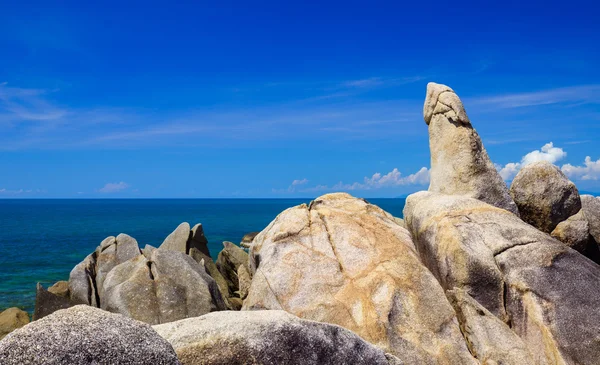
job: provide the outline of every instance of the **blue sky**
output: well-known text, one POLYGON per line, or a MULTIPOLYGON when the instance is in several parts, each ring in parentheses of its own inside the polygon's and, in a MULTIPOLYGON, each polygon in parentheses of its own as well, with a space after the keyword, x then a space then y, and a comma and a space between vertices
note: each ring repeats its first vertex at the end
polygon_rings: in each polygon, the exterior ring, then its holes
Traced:
POLYGON ((194 2, 107 2, 98 3, 0 2, 0 198, 55 197, 311 197, 340 189, 364 197, 392 197, 427 188, 429 157, 427 127, 421 116, 426 84, 430 81, 448 84, 459 94, 493 161, 508 180, 528 160, 547 159, 562 167, 582 190, 600 191, 600 27, 597 19, 598 5, 591 2, 500 3, 416 2, 194 2))

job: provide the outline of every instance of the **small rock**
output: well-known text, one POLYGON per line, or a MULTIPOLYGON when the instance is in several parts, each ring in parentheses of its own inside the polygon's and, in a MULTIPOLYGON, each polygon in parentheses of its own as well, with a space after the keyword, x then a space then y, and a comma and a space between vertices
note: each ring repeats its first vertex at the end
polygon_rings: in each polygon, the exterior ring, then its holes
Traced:
POLYGON ((514 179, 510 188, 510 193, 517 205, 522 219, 545 233, 551 233, 557 225, 578 212, 581 208, 581 202, 577 188, 564 174, 559 168, 546 161, 529 164, 523 167, 514 179))
POLYGON ((591 237, 589 230, 589 224, 581 209, 577 214, 573 215, 566 220, 558 224, 551 234, 555 238, 572 248, 585 255, 588 250, 589 252, 589 246, 592 245, 596 246, 596 244, 591 237))
POLYGON ((46 290, 39 282, 37 285, 36 294, 35 309, 33 315, 33 320, 35 321, 53 313, 54 312, 61 309, 65 309, 71 307, 71 305, 68 293, 68 283, 64 282, 60 282, 51 287, 54 291, 60 294, 56 294, 49 290, 46 290))
POLYGON ((250 232, 243 236, 243 237, 240 243, 240 246, 245 248, 249 248, 251 246, 253 239, 261 232, 250 232))
POLYGON ((170 234, 169 234, 158 248, 165 250, 170 250, 180 252, 186 254, 188 253, 187 243, 190 237, 190 226, 188 222, 183 222, 170 234))
POLYGON ((40 320, 31 323, 15 331, 0 342, 0 357, 2 365, 50 365, 118 364, 122 365, 133 364, 139 365, 148 364, 175 365, 180 363, 171 345, 157 334, 150 326, 128 318, 85 305, 80 305, 67 309, 58 311, 40 320))
POLYGON ((10 333, 15 330, 24 326, 30 322, 28 313, 18 308, 14 307, 5 310, 0 313, 0 340, 1 340, 10 333))
POLYGON ((69 292, 69 286, 68 281, 59 281, 47 289, 49 292, 58 296, 64 297, 68 298, 70 293, 69 292))
POLYGON ((581 197, 582 209, 584 212, 586 219, 588 220, 590 233, 596 242, 600 244, 600 198, 589 195, 582 195, 581 197))

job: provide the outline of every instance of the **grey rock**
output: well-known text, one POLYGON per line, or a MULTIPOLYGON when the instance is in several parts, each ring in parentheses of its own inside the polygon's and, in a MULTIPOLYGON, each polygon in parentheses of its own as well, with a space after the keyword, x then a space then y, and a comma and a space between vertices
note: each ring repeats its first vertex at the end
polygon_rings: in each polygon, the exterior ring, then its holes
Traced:
POLYGON ((250 232, 243 236, 243 237, 240 243, 240 246, 245 248, 249 248, 251 246, 253 239, 261 232, 250 232))
POLYGON ((189 255, 198 263, 204 266, 206 273, 212 277, 215 281, 228 309, 234 309, 229 302, 229 298, 233 295, 229 290, 229 286, 227 280, 223 277, 221 273, 218 269, 212 258, 206 255, 194 247, 190 249, 189 255))
POLYGON ((400 360, 384 353, 382 350, 368 343, 355 334, 338 326, 300 319, 283 311, 253 311, 249 312, 219 312, 153 327, 163 337, 172 344, 183 365, 206 365, 251 364, 270 365, 280 364, 295 365, 355 364, 374 365, 403 364, 400 360))
POLYGON ((564 174, 559 168, 546 161, 541 161, 524 166, 515 177, 510 188, 510 193, 517 205, 522 219, 545 233, 551 233, 558 224, 578 212, 581 208, 581 202, 577 188, 564 174))
POLYGON ((558 224, 551 234, 552 236, 568 246, 579 252, 597 263, 600 263, 600 251, 598 245, 589 232, 589 223, 584 213, 584 209, 581 209, 578 213, 570 217, 566 220, 558 224))
POLYGON ((519 215, 517 207, 510 195, 506 185, 491 161, 478 134, 472 126, 461 101, 454 91, 447 86, 430 82, 427 86, 427 94, 424 106, 424 117, 429 130, 429 140, 431 155, 430 185, 429 191, 452 195, 461 195, 478 199, 519 215))
POLYGON ((188 253, 187 243, 190 237, 190 226, 188 222, 183 222, 170 234, 166 237, 162 244, 158 247, 164 250, 170 250, 180 252, 186 254, 188 253))
POLYGON ((28 313, 18 308, 14 307, 13 308, 9 308, 0 313, 0 340, 1 340, 10 333, 15 330, 24 326, 30 322, 28 313))
MULTIPOLYGON (((36 290, 36 294, 35 307, 33 315, 33 321, 37 320, 49 315, 58 310, 69 308, 71 306, 68 294, 68 286, 65 292, 64 288, 60 288, 63 295, 56 294, 46 289, 38 282, 36 290)), ((57 287, 54 287, 53 291, 57 291, 57 287)), ((58 285, 64 285, 63 283, 58 285)))
POLYGON ((152 324, 165 323, 185 318, 198 316, 213 311, 225 309, 225 305, 216 283, 205 271, 200 265, 189 256, 179 252, 168 250, 145 248, 144 254, 117 266, 109 272, 104 283, 104 296, 101 300, 101 307, 111 312, 123 314, 135 319, 152 324))
POLYGON ((536 364, 598 364, 600 353, 600 266, 555 239, 527 224, 514 215, 475 199, 424 192, 419 192, 408 197, 404 211, 404 216, 422 260, 447 291, 456 287, 466 291, 480 304, 509 326, 524 342, 530 351, 536 364))
POLYGON ((70 300, 74 305, 83 304, 98 307, 99 303, 98 294, 96 290, 95 275, 96 277, 96 253, 94 252, 93 254, 89 255, 80 263, 75 266, 70 273, 69 284, 70 300))
POLYGON ((596 242, 600 244, 600 198, 589 195, 582 195, 581 197, 582 209, 589 224, 590 233, 596 242))
POLYGON ((173 365, 180 364, 171 345, 157 334, 150 326, 119 315, 113 314, 84 305, 80 305, 64 310, 58 311, 40 320, 31 323, 13 332, 0 342, 0 362, 4 365, 42 365, 133 364, 152 364, 173 365))
POLYGON ((536 365, 528 348, 518 336, 505 324, 471 297, 462 289, 455 288, 454 290, 447 291, 450 301, 454 307, 464 336, 472 354, 483 364, 524 365, 536 365))
POLYGON ((240 265, 238 268, 237 274, 239 281, 239 296, 242 300, 246 298, 252 281, 251 275, 246 265, 240 265))
POLYGON ((223 243, 224 248, 218 255, 216 262, 217 267, 223 277, 227 280, 230 292, 233 293, 239 290, 239 280, 237 276, 237 272, 240 265, 248 265, 248 254, 245 250, 230 242, 227 241, 223 243))
POLYGON ((250 250, 250 264, 253 277, 248 296, 243 303, 243 310, 281 309, 305 319, 335 324, 354 332, 371 343, 411 364, 476 364, 463 340, 454 311, 440 285, 419 259, 408 231, 397 224, 392 216, 378 207, 344 193, 320 196, 308 205, 304 204, 289 209, 279 214, 273 222, 255 238, 250 250))
POLYGON ((205 255, 211 257, 208 247, 208 241, 204 233, 202 224, 196 224, 191 231, 190 238, 188 242, 188 253, 193 248, 197 249, 205 255))

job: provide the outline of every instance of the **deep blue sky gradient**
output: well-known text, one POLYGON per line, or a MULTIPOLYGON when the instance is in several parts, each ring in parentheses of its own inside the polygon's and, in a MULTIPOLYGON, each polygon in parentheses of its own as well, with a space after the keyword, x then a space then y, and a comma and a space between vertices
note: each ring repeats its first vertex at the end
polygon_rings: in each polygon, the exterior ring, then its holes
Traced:
MULTIPOLYGON (((397 180, 430 166, 427 129, 421 115, 427 81, 446 83, 459 94, 492 159, 500 165, 520 161, 523 156, 551 142, 567 154, 555 163, 582 166, 587 155, 592 163, 600 160, 600 23, 597 18, 600 5, 593 2, 352 2, 101 2, 30 2, 0 1, 0 197, 310 197, 338 189, 369 197, 397 196, 427 187, 423 182, 397 180), (376 173, 387 174, 396 168, 401 175, 396 180, 369 184, 363 180, 376 173)), ((571 176, 582 190, 600 191, 600 161, 597 169, 571 176)))

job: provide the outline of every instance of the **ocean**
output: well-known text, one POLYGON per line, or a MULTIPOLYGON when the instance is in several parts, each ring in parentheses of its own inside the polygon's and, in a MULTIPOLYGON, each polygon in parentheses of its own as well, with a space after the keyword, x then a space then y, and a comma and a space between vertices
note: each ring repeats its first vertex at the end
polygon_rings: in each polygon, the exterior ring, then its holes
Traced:
MULTIPOLYGON (((95 249, 105 237, 125 233, 135 238, 141 247, 147 244, 157 247, 181 222, 202 223, 212 256, 216 259, 224 240, 238 244, 245 233, 263 230, 282 210, 303 203, 308 203, 310 199, 24 199, 2 199, 0 203, 0 311, 10 307, 18 307, 32 313, 34 308, 36 282, 47 287, 60 280, 68 280, 71 269, 95 249)), ((405 199, 367 199, 397 217, 401 217, 405 199)))

